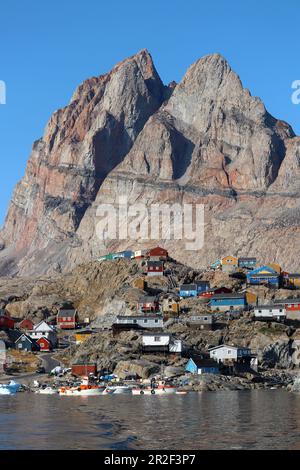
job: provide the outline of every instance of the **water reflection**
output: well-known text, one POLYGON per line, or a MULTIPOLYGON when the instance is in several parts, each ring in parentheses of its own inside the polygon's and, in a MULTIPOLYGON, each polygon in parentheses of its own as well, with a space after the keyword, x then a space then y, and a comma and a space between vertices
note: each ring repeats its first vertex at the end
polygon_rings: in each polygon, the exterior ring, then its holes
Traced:
POLYGON ((300 395, 293 394, 278 390, 262 391, 249 391, 215 392, 163 397, 128 396, 78 397, 38 396, 22 394, 12 397, 0 397, 0 449, 170 449, 300 449, 300 395))

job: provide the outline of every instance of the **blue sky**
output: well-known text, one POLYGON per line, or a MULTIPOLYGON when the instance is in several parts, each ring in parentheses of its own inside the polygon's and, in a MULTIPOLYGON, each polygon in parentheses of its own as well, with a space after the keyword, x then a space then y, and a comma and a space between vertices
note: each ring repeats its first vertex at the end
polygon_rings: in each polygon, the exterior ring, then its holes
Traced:
POLYGON ((276 2, 268 0, 212 0, 208 1, 194 0, 109 0, 52 0, 48 2, 33 0, 2 0, 0 8, 0 79, 5 81, 7 88, 7 104, 0 106, 0 148, 1 164, 0 181, 1 189, 0 212, 0 225, 4 218, 12 191, 16 183, 23 175, 33 141, 40 137, 47 122, 53 111, 67 104, 75 88, 86 78, 108 72, 117 62, 146 47, 151 53, 158 71, 164 82, 179 81, 191 63, 205 54, 219 52, 225 56, 251 93, 261 97, 272 114, 290 123, 297 134, 300 134, 300 106, 293 105, 291 99, 291 85, 294 80, 300 80, 299 43, 299 8, 297 0, 286 2, 276 2))

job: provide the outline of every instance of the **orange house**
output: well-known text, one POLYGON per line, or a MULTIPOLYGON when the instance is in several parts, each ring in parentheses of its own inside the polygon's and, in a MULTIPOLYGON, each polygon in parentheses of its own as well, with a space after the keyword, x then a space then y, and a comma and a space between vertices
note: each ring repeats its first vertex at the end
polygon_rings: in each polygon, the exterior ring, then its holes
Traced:
POLYGON ((229 256, 223 257, 221 260, 221 265, 222 271, 231 271, 238 267, 238 258, 230 255, 229 256))

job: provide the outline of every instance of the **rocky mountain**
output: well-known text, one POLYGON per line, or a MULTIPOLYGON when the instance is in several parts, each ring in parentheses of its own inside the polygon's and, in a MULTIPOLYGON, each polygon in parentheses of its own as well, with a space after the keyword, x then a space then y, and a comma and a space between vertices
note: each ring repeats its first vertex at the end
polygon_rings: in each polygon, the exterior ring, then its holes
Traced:
POLYGON ((43 138, 34 143, 24 178, 16 187, 1 235, 0 272, 6 275, 41 274, 68 270, 79 263, 91 260, 111 249, 122 249, 160 242, 170 249, 176 258, 198 268, 203 267, 225 253, 257 256, 260 261, 278 261, 287 269, 297 269, 300 211, 300 141, 289 125, 272 117, 260 99, 252 96, 222 56, 215 54, 201 58, 189 68, 181 83, 164 86, 147 51, 143 51, 117 65, 110 73, 87 80, 77 89, 69 105, 53 114, 47 126, 43 138), (186 241, 170 240, 162 233, 157 241, 99 240, 96 230, 98 204, 109 203, 117 207, 120 196, 127 196, 129 204, 178 203, 204 204, 205 212, 204 247, 195 251, 186 250, 186 241))

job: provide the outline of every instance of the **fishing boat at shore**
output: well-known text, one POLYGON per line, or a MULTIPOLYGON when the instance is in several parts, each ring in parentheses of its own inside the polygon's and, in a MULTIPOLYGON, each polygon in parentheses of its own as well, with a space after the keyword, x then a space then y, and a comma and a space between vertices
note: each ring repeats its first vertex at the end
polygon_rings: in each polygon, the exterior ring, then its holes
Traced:
POLYGON ((104 386, 100 386, 89 382, 88 378, 84 378, 81 384, 77 386, 64 386, 59 388, 58 391, 60 396, 98 396, 103 395, 105 388, 104 386))
POLYGON ((156 383, 152 383, 151 385, 144 387, 140 387, 132 388, 132 395, 167 395, 176 394, 178 390, 176 386, 175 386, 162 381, 157 384, 156 383))
POLYGON ((130 387, 126 385, 114 385, 112 386, 108 386, 106 389, 106 394, 111 394, 115 395, 122 394, 132 394, 132 387, 130 387))
POLYGON ((42 388, 40 389, 35 391, 36 394, 49 395, 56 395, 60 392, 58 390, 53 388, 53 387, 48 386, 44 388, 42 388))
POLYGON ((0 395, 13 395, 17 393, 20 389, 21 388, 21 384, 17 383, 12 380, 7 384, 0 384, 0 395))

